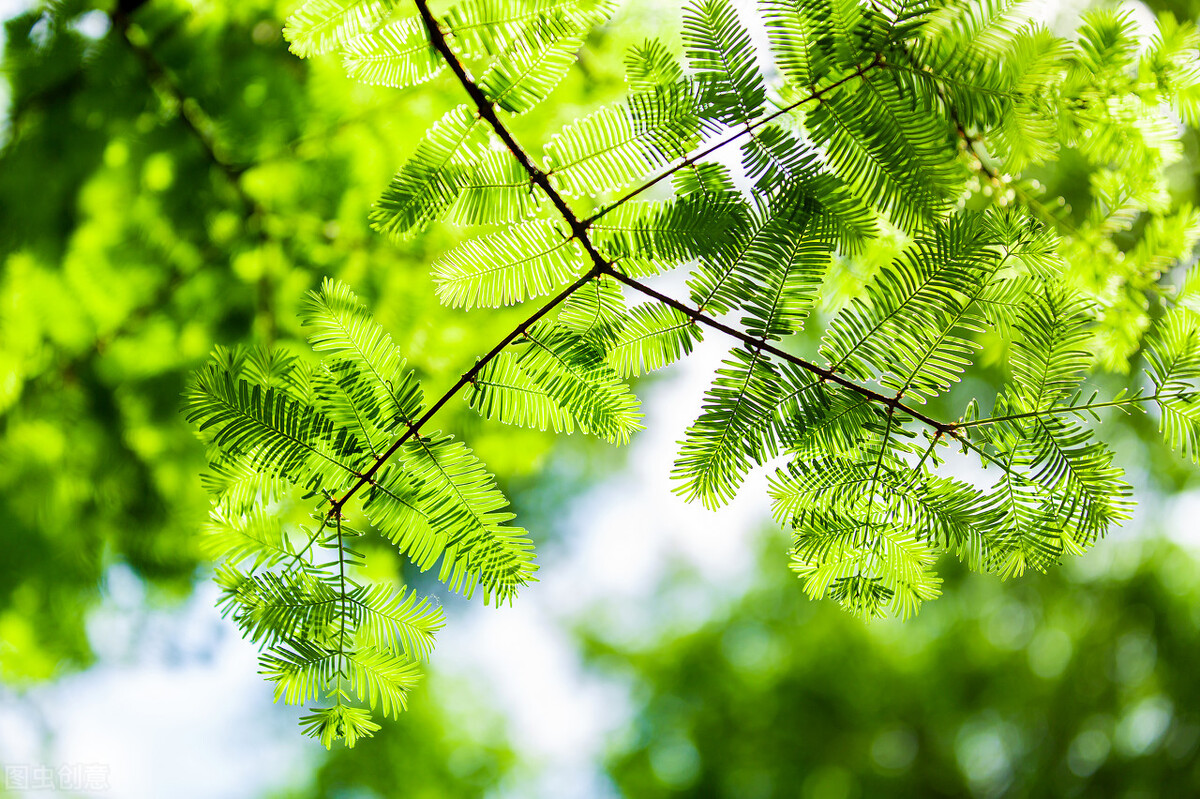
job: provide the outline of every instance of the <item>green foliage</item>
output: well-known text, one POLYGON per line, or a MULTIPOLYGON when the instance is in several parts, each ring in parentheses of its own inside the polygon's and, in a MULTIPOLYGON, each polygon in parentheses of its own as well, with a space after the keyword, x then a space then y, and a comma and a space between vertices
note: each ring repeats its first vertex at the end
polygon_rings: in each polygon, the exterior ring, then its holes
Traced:
POLYGON ((975 216, 959 216, 935 228, 932 236, 918 238, 894 263, 867 286, 866 294, 833 320, 821 352, 833 367, 864 381, 882 373, 881 385, 901 395, 913 395, 917 400, 945 390, 961 376, 975 347, 967 336, 979 332, 979 322, 971 318, 974 304, 1004 265, 1004 258, 995 248, 996 243, 1009 250, 1020 246, 1021 241, 998 241, 992 238, 983 219, 975 216))
POLYGON ((1148 302, 1171 291, 1164 275, 1200 238, 1197 215, 1170 202, 1166 168, 1180 153, 1173 118, 1197 78, 1195 35, 1168 23, 1143 58, 1129 17, 1103 10, 1086 15, 1073 41, 1017 20, 1005 3, 865 5, 846 0, 764 3, 761 14, 780 79, 770 95, 746 26, 730 1, 697 0, 683 9, 683 64, 657 39, 632 48, 627 60, 628 97, 568 123, 538 151, 523 147, 511 127, 548 98, 609 8, 508 0, 466 0, 438 17, 420 0, 414 16, 372 3, 304 5, 287 29, 299 54, 339 51, 352 78, 412 85, 446 69, 468 99, 430 127, 370 213, 373 227, 397 240, 435 224, 500 225, 452 248, 432 264, 438 298, 452 309, 496 308, 548 296, 426 409, 416 377, 347 288, 328 281, 302 312, 322 361, 220 350, 192 384, 187 413, 209 446, 217 473, 293 485, 268 497, 218 478, 214 518, 231 559, 253 562, 252 573, 228 584, 227 600, 252 637, 271 640, 263 670, 286 701, 330 700, 303 722, 310 735, 351 742, 373 731, 363 705, 397 713, 417 672, 412 647, 370 620, 395 611, 399 596, 373 589, 355 595, 350 524, 383 538, 455 591, 508 602, 534 575, 532 548, 486 468, 462 442, 424 428, 459 391, 482 416, 505 423, 626 443, 640 427, 639 405, 624 378, 664 366, 690 351, 700 326, 736 340, 683 443, 674 473, 682 495, 713 507, 732 500, 750 468, 768 465, 775 517, 793 531, 791 564, 810 597, 833 599, 858 616, 912 615, 942 589, 933 567, 942 551, 1005 577, 1043 569, 1084 550, 1129 515, 1129 487, 1094 422, 1100 409, 1158 409, 1166 443, 1194 458, 1200 448, 1200 317, 1183 302, 1152 327, 1148 302), (1102 400, 1082 383, 1096 366, 1125 371, 1145 342, 1154 392, 1129 386, 1102 400), (337 610, 256 611, 260 584, 333 599, 337 610), (1076 211, 1022 170, 1082 170, 1082 194, 1076 211), (985 411, 962 382, 1008 354, 999 390, 985 411), (687 269, 690 304, 640 280, 679 267, 687 269), (740 151, 740 175, 705 159, 740 151), (294 514, 283 534, 264 524, 265 513, 294 514), (584 216, 567 201, 577 196, 596 203, 584 216), (350 613, 357 597, 373 604, 368 615, 350 613), (331 563, 316 563, 313 547, 333 550, 331 563))
POLYGON ((302 57, 308 57, 339 49, 342 44, 353 41, 377 26, 395 4, 389 0, 310 0, 293 13, 283 30, 293 52, 302 57))
POLYGON ((1190 456, 1194 462, 1200 461, 1200 394, 1197 390, 1196 381, 1200 376, 1200 316, 1183 310, 1171 311, 1150 344, 1150 375, 1155 386, 1154 398, 1161 409, 1161 432, 1172 447, 1190 456))
POLYGON ((354 701, 393 716, 401 710, 444 621, 442 611, 414 594, 356 580, 352 570, 362 566, 360 555, 346 543, 347 537, 363 534, 348 523, 350 487, 367 485, 361 513, 422 571, 441 561, 438 579, 467 596, 482 587, 486 601, 509 601, 536 569, 524 530, 506 525, 512 516, 491 475, 463 444, 443 434, 413 434, 423 405, 420 386, 389 338, 343 285, 327 280, 321 291, 310 294, 302 315, 314 350, 328 355, 312 368, 296 358, 257 352, 218 350, 212 362, 197 374, 186 396, 187 415, 210 446, 210 461, 216 474, 237 476, 207 481, 216 495, 211 520, 212 544, 229 563, 219 575, 224 607, 249 637, 267 647, 262 659, 263 674, 276 684, 276 698, 295 704, 330 701, 301 722, 307 732, 326 743, 343 736, 348 744, 378 728, 354 701), (336 511, 296 523, 279 521, 313 495, 335 502, 336 511), (332 561, 318 561, 313 547, 332 550, 332 561), (380 453, 403 430, 403 446, 380 453), (233 564, 252 560, 248 573, 237 570, 233 564))
POLYGON ((463 243, 434 263, 433 269, 440 299, 449 306, 470 309, 476 307, 498 307, 522 302, 532 297, 544 296, 570 281, 585 265, 584 254, 576 241, 560 232, 550 220, 538 219, 517 225, 500 232, 463 243))
POLYGON ((486 135, 483 123, 471 113, 467 105, 461 105, 446 114, 439 122, 430 128, 411 159, 393 179, 377 203, 371 216, 373 226, 380 231, 396 237, 402 237, 425 228, 428 223, 451 207, 464 187, 482 153, 481 145, 486 135))
MULTIPOLYGON (((507 362, 520 374, 517 385, 511 387, 493 379, 491 385, 474 384, 469 400, 484 416, 511 423, 520 423, 523 414, 537 413, 542 402, 553 407, 552 416, 563 420, 556 428, 569 432, 576 426, 582 431, 618 444, 627 443, 634 432, 641 428, 637 400, 605 360, 606 350, 595 342, 559 326, 542 324, 527 331, 520 353, 507 362)), ((545 424, 533 424, 541 429, 546 429, 545 424)))
POLYGON ((607 348, 607 360, 620 377, 639 376, 665 367, 691 352, 694 345, 702 336, 701 329, 687 316, 672 308, 655 303, 647 303, 632 308, 607 348))
POLYGON ((432 78, 443 68, 444 64, 432 49, 418 19, 406 18, 381 27, 368 35, 359 36, 348 40, 343 58, 344 67, 348 75, 364 83, 384 86, 399 87, 421 83, 432 78))
POLYGON ((689 64, 701 89, 704 105, 725 124, 748 124, 759 116, 765 97, 765 87, 755 61, 753 46, 747 32, 740 23, 732 3, 727 0, 699 0, 685 9, 683 25, 683 41, 689 64))
POLYGON ((697 142, 701 125, 695 94, 691 86, 679 83, 633 93, 625 103, 601 109, 584 118, 566 126, 545 144, 546 168, 555 175, 557 186, 568 196, 592 196, 600 192, 627 186, 646 174, 649 170, 685 156, 697 142))

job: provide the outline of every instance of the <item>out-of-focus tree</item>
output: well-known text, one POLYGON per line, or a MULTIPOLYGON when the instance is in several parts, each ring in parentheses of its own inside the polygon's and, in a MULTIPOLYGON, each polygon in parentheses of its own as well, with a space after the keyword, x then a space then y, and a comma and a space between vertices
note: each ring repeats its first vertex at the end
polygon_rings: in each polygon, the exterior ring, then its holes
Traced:
MULTIPOLYGON (((1163 541, 1109 545, 1079 566, 1004 584, 989 576, 952 574, 952 590, 910 622, 864 624, 846 617, 834 605, 803 600, 782 568, 767 568, 762 583, 702 628, 640 646, 621 644, 618 630, 590 629, 590 650, 595 667, 631 681, 637 719, 612 745, 608 768, 623 796, 848 799, 852 797, 1011 796, 1191 796, 1200 790, 1200 686, 1193 676, 1200 648, 1200 566, 1194 553, 1163 541)), ((688 590, 686 578, 673 590, 688 590)))

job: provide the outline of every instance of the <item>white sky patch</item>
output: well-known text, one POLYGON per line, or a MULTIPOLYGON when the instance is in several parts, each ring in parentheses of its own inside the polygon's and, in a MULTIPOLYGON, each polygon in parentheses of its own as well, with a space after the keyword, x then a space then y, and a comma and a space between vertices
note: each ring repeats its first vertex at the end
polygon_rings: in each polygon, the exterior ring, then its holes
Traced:
POLYGON ((110 17, 105 12, 98 10, 92 10, 82 14, 73 21, 72 27, 81 34, 91 39, 98 40, 107 34, 111 26, 110 17))
POLYGON ((37 0, 0 0, 0 21, 8 20, 33 8, 37 5, 37 0))

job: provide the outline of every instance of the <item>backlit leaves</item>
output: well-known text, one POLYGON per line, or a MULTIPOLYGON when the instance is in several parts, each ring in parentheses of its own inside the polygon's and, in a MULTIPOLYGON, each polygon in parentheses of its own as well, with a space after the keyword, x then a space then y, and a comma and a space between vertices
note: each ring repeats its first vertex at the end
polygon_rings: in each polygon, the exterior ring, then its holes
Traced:
POLYGON ((1094 426, 1100 409, 1157 409, 1166 442, 1194 458, 1200 453, 1200 324, 1187 296, 1157 322, 1144 299, 1172 264, 1192 251, 1200 230, 1189 208, 1169 216, 1164 168, 1180 151, 1171 109, 1192 121, 1200 82, 1194 29, 1168 25, 1141 50, 1130 17, 1117 11, 1090 11, 1074 41, 1017 18, 1009 4, 766 0, 758 6, 770 53, 758 53, 742 8, 727 0, 690 0, 682 11, 682 58, 657 38, 638 44, 626 56, 627 97, 569 121, 538 148, 516 145, 507 121, 546 102, 610 7, 555 0, 464 0, 441 12, 436 26, 378 0, 310 0, 289 20, 288 39, 302 56, 338 51, 349 75, 365 83, 409 87, 442 72, 445 48, 473 103, 452 109, 426 131, 371 211, 371 225, 398 240, 440 221, 487 228, 432 261, 438 299, 455 309, 499 308, 555 294, 431 405, 390 338, 348 289, 329 280, 305 302, 301 318, 319 359, 278 352, 220 350, 189 387, 187 413, 210 448, 215 502, 206 540, 227 559, 219 575, 226 611, 264 650, 262 669, 287 702, 324 702, 301 721, 309 735, 351 743, 375 730, 368 708, 392 715, 402 708, 443 619, 437 607, 409 592, 356 581, 358 535, 377 535, 455 592, 503 603, 536 578, 532 545, 487 468, 461 440, 423 427, 457 391, 486 420, 625 443, 642 427, 641 406, 625 380, 665 367, 693 351, 706 324, 736 339, 684 438, 674 470, 678 494, 711 507, 731 501, 753 467, 768 466, 775 517, 793 531, 791 565, 809 596, 834 599, 856 614, 909 616, 941 590, 933 566, 941 551, 1007 578, 1081 552, 1129 515, 1129 486, 1094 426), (1084 214, 1046 206, 1020 168, 1049 161, 1066 145, 1089 168, 1084 214), (1127 363, 1149 329, 1145 350, 1153 392, 1135 388, 1102 399, 1081 384, 1093 364, 1127 363), (1004 383, 945 420, 924 408, 957 403, 982 350, 1004 383), (688 304, 638 282, 673 269, 687 271, 688 304), (804 327, 821 325, 820 345, 809 355, 804 327), (576 197, 595 204, 589 216, 572 209, 576 197))

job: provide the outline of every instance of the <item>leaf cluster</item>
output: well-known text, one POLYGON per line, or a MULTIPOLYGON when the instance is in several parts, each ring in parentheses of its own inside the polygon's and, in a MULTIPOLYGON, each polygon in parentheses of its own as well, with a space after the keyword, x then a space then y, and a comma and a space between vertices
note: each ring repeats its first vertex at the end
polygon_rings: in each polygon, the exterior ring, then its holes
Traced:
POLYGON ((1200 455, 1200 316, 1183 302, 1153 327, 1125 313, 1200 236, 1194 215, 1165 201, 1165 169, 1178 148, 1170 114, 1194 118, 1190 96, 1198 75, 1195 32, 1167 23, 1147 53, 1139 56, 1128 16, 1091 12, 1072 41, 1022 20, 1007 3, 858 3, 851 0, 763 0, 760 13, 779 81, 769 83, 748 29, 731 0, 693 0, 683 7, 682 60, 655 38, 628 53, 626 99, 568 123, 534 152, 517 142, 508 124, 547 98, 608 6, 508 0, 464 0, 439 18, 420 0, 412 17, 381 0, 310 0, 289 22, 288 37, 300 55, 339 51, 350 74, 371 82, 410 86, 448 68, 469 100, 433 123, 372 210, 372 225, 392 237, 410 236, 437 221, 489 227, 433 261, 438 299, 455 309, 497 308, 549 297, 431 405, 384 333, 344 286, 328 282, 304 310, 321 364, 265 353, 219 352, 189 390, 188 413, 210 445, 221 488, 213 518, 232 557, 255 562, 250 574, 227 572, 228 607, 250 636, 270 642, 263 669, 287 701, 333 700, 304 723, 324 741, 370 733, 361 705, 402 708, 420 635, 374 621, 416 611, 411 598, 359 587, 345 572, 357 556, 345 543, 350 502, 357 500, 370 527, 456 591, 505 602, 534 577, 531 546, 484 467, 461 442, 423 427, 458 392, 488 420, 626 443, 642 423, 628 379, 688 355, 705 327, 736 339, 682 444, 674 472, 682 496, 714 507, 733 499, 750 468, 767 466, 776 518, 793 531, 792 566, 811 597, 833 599, 860 616, 910 615, 941 590, 934 566, 944 552, 1004 577, 1046 568, 1085 549, 1130 514, 1130 489, 1095 423, 1100 409, 1158 409, 1166 442, 1194 459, 1200 455), (1089 164, 1092 198, 1080 228, 1046 206, 1020 171, 1050 164, 1067 149, 1089 164), (1083 383, 1091 371, 1145 347, 1153 391, 1134 386, 1102 400, 1083 383), (280 481, 318 501, 306 546, 297 549, 270 521, 280 481), (958 389, 990 341, 1008 354, 1001 387, 986 409, 958 389), (1142 215, 1146 232, 1125 267, 1098 275, 1089 254, 1118 252, 1117 239, 1142 215), (824 324, 822 300, 862 266, 861 289, 824 324), (686 271, 687 303, 642 282, 674 268, 686 271), (902 238, 895 258, 870 255, 885 230, 902 238), (334 550, 332 566, 312 563, 313 546, 334 550), (584 217, 568 201, 581 196, 598 204, 584 217), (280 610, 284 595, 307 598, 280 610))

